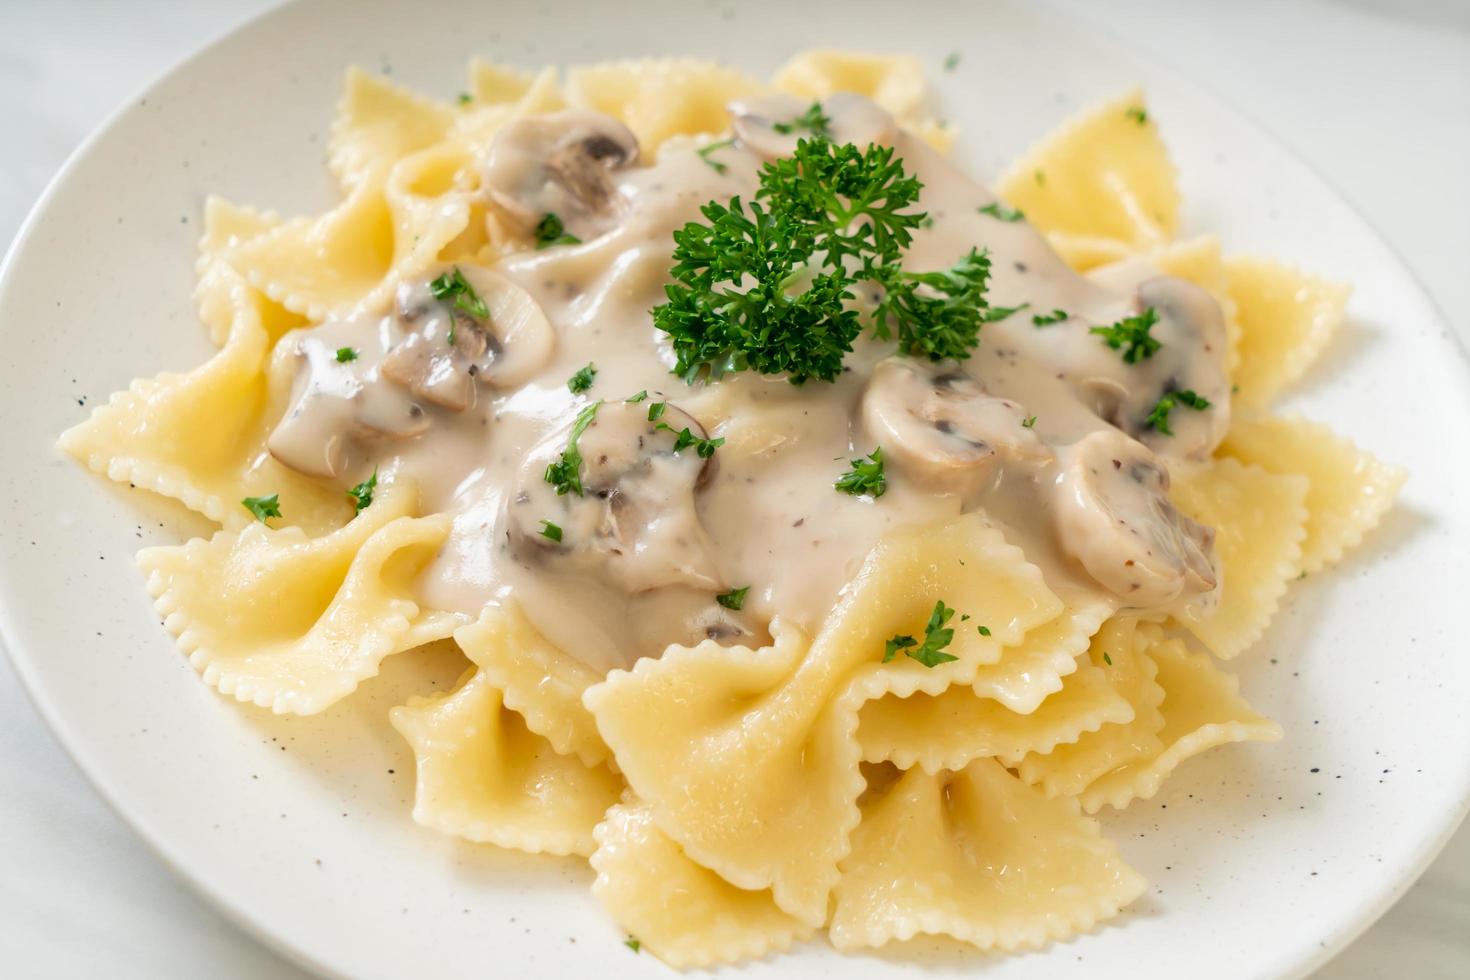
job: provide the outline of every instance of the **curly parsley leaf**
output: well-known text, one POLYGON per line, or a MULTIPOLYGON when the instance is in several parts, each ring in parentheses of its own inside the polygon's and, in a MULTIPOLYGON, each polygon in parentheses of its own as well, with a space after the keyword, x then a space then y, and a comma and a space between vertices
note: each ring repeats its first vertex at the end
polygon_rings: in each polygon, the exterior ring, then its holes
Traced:
POLYGON ((820 102, 814 102, 803 114, 785 122, 775 122, 772 127, 776 132, 785 135, 790 135, 799 129, 807 131, 818 137, 831 138, 830 126, 831 120, 823 111, 820 102))
POLYGON ((833 486, 839 491, 851 495, 860 495, 869 494, 875 498, 881 497, 886 491, 886 481, 881 446, 866 457, 850 460, 851 469, 838 477, 833 486))
POLYGON ((355 513, 359 513, 372 504, 377 483, 378 470, 376 466, 370 477, 346 491, 347 496, 354 501, 355 513))
POLYGON ((282 516, 279 504, 279 493, 263 497, 248 497, 243 499, 241 503, 259 521, 268 524, 268 518, 274 517, 278 518, 282 516))
POLYGON ((1039 314, 1033 315, 1032 320, 1033 325, 1037 327, 1042 327, 1059 323, 1069 319, 1069 315, 1067 311, 1059 308, 1054 310, 1049 314, 1039 314))
POLYGON ((932 668, 946 662, 954 661, 958 657, 942 652, 953 641, 954 629, 945 625, 954 617, 955 610, 939 600, 932 611, 926 627, 924 641, 920 642, 910 635, 897 635, 886 641, 883 662, 889 662, 901 651, 926 667, 932 668))
POLYGON ((534 235, 537 249, 568 244, 579 244, 582 240, 568 233, 561 219, 555 213, 546 213, 536 225, 534 235))
POLYGON ((431 293, 437 299, 451 304, 453 309, 478 319, 488 318, 489 310, 485 303, 465 277, 460 269, 456 266, 449 272, 440 275, 430 282, 431 293))
POLYGON ((578 446, 578 440, 595 418, 602 404, 600 399, 583 408, 576 417, 570 431, 566 448, 547 468, 544 474, 545 481, 554 487, 558 495, 573 493, 583 496, 583 488, 580 477, 582 459, 578 446))
POLYGON ((1133 364, 1153 356, 1161 347, 1161 342, 1150 335, 1150 330, 1158 321, 1158 315, 1154 307, 1148 307, 1141 314, 1123 318, 1111 325, 1090 328, 1089 332, 1101 337, 1110 348, 1123 351, 1123 359, 1126 363, 1133 364))
POLYGON ((1169 426, 1169 417, 1175 405, 1183 405, 1196 410, 1206 410, 1212 405, 1209 401, 1191 390, 1186 389, 1168 393, 1161 397, 1149 413, 1145 421, 1147 425, 1164 435, 1172 436, 1173 433, 1169 426))
POLYGON ((793 156, 764 164, 755 200, 711 201, 701 209, 704 222, 691 222, 674 232, 673 282, 666 287, 667 301, 652 310, 655 326, 670 336, 678 373, 688 384, 742 370, 787 375, 792 383, 835 380, 864 325, 851 303, 854 285, 864 281, 879 286, 871 323, 879 340, 896 339, 901 352, 938 359, 968 357, 984 319, 989 256, 974 249, 949 269, 922 273, 905 273, 900 262, 925 214, 911 209, 922 186, 905 172, 891 147, 836 145, 825 139, 803 140, 793 156))
POLYGON ((591 388, 597 374, 597 367, 591 362, 573 374, 567 383, 568 390, 575 394, 582 394, 591 388))
POLYGON ((744 601, 751 587, 745 586, 715 596, 716 602, 721 606, 739 612, 743 607, 744 601))
POLYGON ((341 347, 336 350, 335 355, 336 362, 345 363, 354 361, 358 359, 359 353, 355 348, 349 347, 341 347))
MULTIPOLYGON (((655 430, 662 430, 675 433, 674 452, 680 452, 691 447, 695 448, 699 458, 709 459, 719 447, 725 443, 725 437, 711 439, 696 437, 688 427, 676 431, 673 427, 664 422, 660 422, 655 426, 655 430)), ((661 406, 666 403, 657 403, 661 406)))

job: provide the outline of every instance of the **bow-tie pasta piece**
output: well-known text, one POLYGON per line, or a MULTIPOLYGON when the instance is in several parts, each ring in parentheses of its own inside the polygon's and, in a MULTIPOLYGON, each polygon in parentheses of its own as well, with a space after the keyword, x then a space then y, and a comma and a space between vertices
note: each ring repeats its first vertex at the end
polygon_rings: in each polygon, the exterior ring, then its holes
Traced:
POLYGON ((757 650, 706 643, 694 648, 671 647, 660 659, 642 659, 631 671, 615 671, 583 697, 631 787, 650 807, 659 826, 692 858, 741 888, 771 890, 780 909, 815 927, 825 921, 828 894, 857 815, 855 800, 862 786, 853 732, 859 703, 893 688, 920 689, 925 668, 915 662, 882 664, 886 641, 897 634, 924 636, 924 625, 939 599, 991 626, 989 639, 953 619, 955 664, 995 662, 1003 645, 1019 643, 1027 630, 1059 615, 1062 605, 1020 553, 979 517, 971 515, 924 530, 894 535, 877 545, 814 641, 795 629, 773 623, 774 646, 757 650))
POLYGON ((789 948, 795 940, 808 938, 815 930, 779 910, 768 891, 741 890, 688 858, 678 846, 658 829, 646 804, 631 802, 612 807, 595 832, 597 848, 589 860, 597 875, 592 891, 616 922, 650 952, 674 968, 693 968, 757 957, 789 948))
POLYGON ((1185 760, 1214 747, 1234 742, 1280 740, 1281 727, 1255 713, 1238 694, 1238 679, 1220 670, 1206 653, 1190 653, 1178 638, 1150 643, 1146 655, 1157 667, 1155 680, 1165 693, 1160 709, 1165 723, 1158 734, 1162 749, 1155 755, 1136 759, 1092 782, 1079 798, 1087 813, 1095 813, 1103 804, 1122 809, 1134 799, 1151 799, 1158 791, 1164 779, 1185 760))
POLYGON ((1020 646, 1006 648, 999 663, 979 667, 980 675, 971 685, 955 684, 936 694, 917 693, 905 698, 889 695, 867 702, 860 710, 858 735, 865 762, 889 761, 905 769, 918 765, 929 771, 960 768, 976 757, 998 756, 1015 762, 1029 751, 1044 752, 1106 722, 1126 722, 1132 719, 1132 708, 1098 676, 1077 677, 1079 684, 1063 678, 1077 676, 1077 659, 1110 611, 1109 603, 1095 602, 1066 609, 1060 617, 1028 632, 1020 646), (993 696, 1004 691, 1004 699, 993 696))
POLYGON ((448 835, 532 853, 591 855, 594 848, 593 829, 622 793, 622 781, 604 766, 587 766, 574 757, 557 752, 545 739, 529 730, 520 716, 504 706, 500 690, 481 672, 472 667, 453 691, 414 699, 390 710, 390 721, 411 747, 417 763, 413 819, 421 825, 448 835))
POLYGON ((1103 674, 1109 688, 1131 706, 1131 718, 1125 722, 1104 724, 1095 731, 1082 733, 1075 742, 1054 746, 1049 752, 1028 754, 1018 765, 1018 773, 1026 783, 1040 786, 1047 796, 1076 796, 1098 777, 1134 760, 1155 756, 1163 750, 1158 734, 1165 722, 1159 708, 1165 694, 1155 679, 1157 668, 1144 652, 1151 638, 1140 633, 1136 619, 1117 617, 1108 621, 1093 639, 1087 660, 1103 674))
POLYGON ((653 160, 662 142, 679 135, 719 134, 729 130, 730 120, 726 106, 732 101, 764 92, 766 85, 735 70, 707 61, 686 58, 619 61, 575 68, 568 72, 567 94, 570 104, 600 111, 622 121, 636 136, 645 160, 653 160))
POLYGON ((1216 530, 1215 549, 1222 575, 1217 598, 1206 607, 1185 609, 1176 618, 1217 656, 1229 660, 1261 638, 1290 582, 1298 574, 1308 513, 1306 503, 1310 483, 1304 476, 1272 473, 1225 456, 1197 464, 1181 463, 1171 467, 1171 499, 1183 514, 1216 530))
POLYGON ((354 67, 347 72, 343 95, 330 131, 328 146, 328 165, 345 190, 350 190, 365 182, 384 176, 391 167, 405 157, 443 140, 454 118, 453 111, 439 103, 417 95, 354 67))
POLYGON ((344 524, 354 511, 346 495, 283 466, 265 451, 265 443, 291 392, 290 364, 274 365, 267 371, 271 340, 244 284, 236 284, 234 324, 226 345, 203 365, 186 374, 167 373, 137 381, 94 410, 90 417, 62 434, 59 446, 94 471, 111 479, 168 496, 228 528, 239 528, 253 519, 240 502, 247 497, 277 494, 286 502, 283 521, 315 534, 344 524))
POLYGON ((548 740, 559 753, 576 755, 589 766, 609 761, 610 752, 597 731, 595 719, 582 702, 584 691, 603 680, 601 675, 576 658, 565 653, 546 640, 525 617, 518 604, 511 602, 504 606, 487 606, 475 623, 463 627, 454 633, 456 642, 487 679, 502 692, 506 706, 520 715, 530 730, 548 740))
POLYGON ((470 75, 470 101, 461 106, 452 128, 451 140, 471 153, 476 161, 477 176, 496 133, 509 122, 522 116, 555 112, 567 108, 560 86, 556 67, 547 67, 534 76, 501 66, 475 60, 472 64, 470 75))
POLYGON ((246 283, 244 279, 223 257, 224 252, 244 242, 265 234, 282 224, 275 212, 264 212, 232 203, 212 194, 204 204, 204 232, 198 244, 194 298, 196 310, 209 331, 211 341, 220 347, 226 342, 242 301, 236 291, 245 288, 244 301, 255 310, 272 343, 290 330, 309 323, 302 315, 292 313, 246 283))
POLYGON ((1298 418, 1235 419, 1219 452, 1275 474, 1298 474, 1310 480, 1306 498, 1307 519, 1305 537, 1301 544, 1300 569, 1313 574, 1338 561, 1347 549, 1357 546, 1388 510, 1407 475, 1401 468, 1383 463, 1321 425, 1298 418))
POLYGON ((866 803, 837 887, 829 937, 837 948, 875 947, 921 933, 948 935, 985 949, 1034 947, 1084 931, 1115 915, 1144 891, 1147 883, 1120 859, 1113 844, 1102 837, 1096 822, 1081 815, 1073 799, 1051 799, 1024 784, 995 761, 980 758, 959 772, 932 774, 912 769, 866 803))
POLYGON ((1284 388, 1301 378, 1320 355, 1340 327, 1350 289, 1343 285, 1327 281, 1274 261, 1240 256, 1226 261, 1227 282, 1240 330, 1240 363, 1233 376, 1241 403, 1260 408, 1274 399, 1284 388))
POLYGON ((203 679, 222 693, 281 713, 314 714, 351 693, 362 680, 375 676, 384 657, 449 634, 460 621, 459 617, 431 616, 431 631, 413 628, 422 611, 413 598, 415 574, 439 550, 451 524, 446 516, 411 518, 418 492, 409 484, 389 486, 376 501, 343 528, 316 539, 293 527, 274 529, 261 523, 180 545, 143 549, 137 558, 160 616, 203 679))
POLYGON ((796 55, 778 70, 773 79, 776 88, 805 99, 821 101, 838 92, 853 92, 867 97, 892 114, 900 124, 942 153, 947 153, 953 145, 954 130, 935 119, 931 113, 929 88, 919 59, 911 55, 877 55, 835 50, 813 50, 796 55))
POLYGON ((1134 90, 1118 99, 1078 115, 1014 163, 997 185, 997 194, 1024 213, 1031 223, 1047 234, 1053 246, 1075 269, 1084 270, 1160 246, 1174 235, 1180 199, 1176 174, 1140 91, 1134 90))

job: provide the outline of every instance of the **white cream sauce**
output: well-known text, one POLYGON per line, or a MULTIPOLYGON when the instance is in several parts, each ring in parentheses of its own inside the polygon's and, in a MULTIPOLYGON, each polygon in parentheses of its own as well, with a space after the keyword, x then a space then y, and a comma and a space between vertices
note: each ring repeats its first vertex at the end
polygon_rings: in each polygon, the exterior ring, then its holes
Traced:
POLYGON ((795 145, 767 123, 798 115, 806 106, 781 100, 737 107, 736 143, 701 158, 690 145, 668 145, 649 166, 622 151, 631 135, 614 121, 583 112, 512 125, 499 135, 486 174, 513 173, 515 185, 488 191, 495 202, 561 200, 584 243, 512 252, 490 268, 458 267, 493 312, 487 324, 456 316, 456 345, 448 346, 449 304, 435 301, 425 284, 444 269, 401 288, 397 308, 299 331, 282 342, 300 361, 295 404, 270 444, 279 459, 347 487, 380 467, 380 480, 411 476, 421 485, 425 509, 454 514, 451 538, 421 580, 425 605, 477 614, 486 603, 515 599, 551 641, 600 669, 627 664, 672 642, 762 640, 773 615, 816 628, 875 542, 889 531, 983 509, 1061 591, 1111 595, 1122 605, 1158 611, 1213 597, 1212 533, 1175 513, 1165 497, 1168 459, 1206 455, 1224 434, 1229 402, 1221 312, 1204 291, 1141 266, 1104 286, 1074 274, 1031 226, 982 214, 994 196, 866 101, 845 95, 827 102, 837 140, 886 141, 924 185, 919 205, 933 220, 917 231, 903 264, 912 271, 946 268, 976 246, 990 251, 992 307, 1029 306, 982 329, 980 345, 965 362, 937 364, 893 356, 892 345, 861 339, 835 384, 745 373, 690 387, 670 373, 674 355, 649 316, 669 276, 673 233, 709 201, 753 196, 762 161, 795 145), (469 382, 439 404, 386 368, 413 344, 439 355, 438 370, 464 372, 469 382), (598 398, 605 403, 582 439, 584 495, 557 495, 542 474, 564 449, 574 416, 598 398), (1153 306, 1158 353, 1133 365, 1089 331, 1153 306), (877 498, 838 493, 832 485, 854 459, 882 445, 888 492, 877 498), (1144 424, 1160 395, 1187 387, 1210 401, 1209 410, 1177 407, 1167 437, 1144 424), (592 179, 561 180, 536 154, 603 167, 592 179), (709 462, 672 444, 684 426, 696 437, 725 438, 709 462), (598 371, 590 391, 573 395, 567 379, 590 362, 598 371), (714 595, 749 585, 741 611, 722 609, 714 595), (576 141, 601 132, 601 150, 578 162, 576 141), (666 399, 668 430, 646 421, 647 406, 666 399), (1065 309, 1067 320, 1038 328, 1031 317, 1065 309), (542 520, 563 528, 559 544, 539 534, 542 520), (340 364, 332 353, 347 345, 358 359, 340 364), (486 344, 464 334, 484 329, 486 344))

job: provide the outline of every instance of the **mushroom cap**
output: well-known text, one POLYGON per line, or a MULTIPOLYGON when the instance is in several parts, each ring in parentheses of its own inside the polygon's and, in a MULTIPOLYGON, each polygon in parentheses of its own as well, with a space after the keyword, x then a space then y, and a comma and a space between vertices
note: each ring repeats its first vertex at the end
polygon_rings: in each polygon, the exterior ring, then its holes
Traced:
MULTIPOLYGON (((728 106, 733 118, 732 129, 739 142, 761 157, 771 160, 793 155, 799 140, 811 138, 814 134, 798 127, 787 133, 779 132, 775 127, 801 116, 812 103, 786 94, 772 94, 733 102, 728 106)), ((863 149, 871 144, 891 145, 898 136, 898 126, 891 115, 871 100, 852 93, 838 92, 821 101, 822 111, 830 120, 828 127, 833 142, 839 144, 852 143, 863 149)))
POLYGON ((876 364, 862 398, 863 419, 869 438, 883 448, 885 456, 916 482, 953 492, 968 492, 981 486, 1001 461, 1043 462, 1053 455, 1034 430, 1024 425, 1028 414, 1017 402, 989 395, 979 381, 955 367, 904 357, 890 357, 876 364))
POLYGON ((609 116, 588 109, 571 109, 559 112, 524 117, 508 124, 496 134, 487 157, 482 180, 491 200, 522 231, 528 233, 545 215, 556 214, 570 233, 582 239, 594 238, 609 228, 619 214, 619 199, 610 173, 637 162, 640 151, 636 137, 625 125, 609 116))
POLYGON ((558 460, 567 447, 573 422, 561 427, 533 448, 518 474, 515 489, 507 505, 511 541, 519 553, 534 560, 559 563, 571 569, 602 574, 631 594, 674 585, 718 592, 724 586, 696 508, 695 494, 708 478, 714 460, 701 458, 692 446, 675 452, 676 434, 687 427, 696 438, 705 438, 705 431, 694 418, 671 404, 657 421, 647 419, 647 403, 605 402, 577 441, 583 494, 558 494, 545 478, 548 465, 558 460), (543 520, 561 527, 561 541, 553 541, 542 534, 543 520))
POLYGON ((1219 580, 1213 560, 1214 531, 1180 513, 1168 499, 1168 472, 1146 446, 1113 428, 1095 431, 1061 452, 1062 470, 1054 485, 1055 522, 1061 547, 1102 585, 1135 607, 1160 607, 1180 600, 1187 601, 1214 590, 1219 580))

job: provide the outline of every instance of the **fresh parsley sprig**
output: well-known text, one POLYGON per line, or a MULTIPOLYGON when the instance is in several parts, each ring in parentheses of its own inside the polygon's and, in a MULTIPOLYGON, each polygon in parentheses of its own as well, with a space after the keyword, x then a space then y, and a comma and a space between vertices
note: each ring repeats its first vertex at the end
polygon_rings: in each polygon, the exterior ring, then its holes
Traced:
POLYGON ((786 121, 773 123, 772 127, 775 132, 785 135, 790 135, 799 129, 807 131, 818 137, 831 138, 830 124, 831 120, 824 112, 819 102, 814 102, 803 114, 786 121))
POLYGON ((591 388, 598 372, 594 363, 589 362, 588 364, 574 373, 567 381, 567 388, 574 394, 582 394, 591 388))
POLYGON ((570 431, 566 448, 547 468, 544 474, 545 481, 554 487, 558 495, 572 493, 583 496, 583 487, 580 477, 582 457, 577 445, 580 437, 593 422, 602 404, 600 400, 590 404, 581 410, 576 417, 570 431))
POLYGON ((240 502, 260 522, 268 525, 268 517, 280 518, 282 515, 279 504, 279 493, 262 497, 247 497, 240 502))
POLYGON ((868 457, 850 460, 851 469, 838 477, 834 484, 835 489, 853 496, 868 494, 876 498, 881 497, 886 491, 886 480, 884 472, 884 462, 881 447, 877 447, 868 457))
POLYGON ((956 611, 939 599, 936 604, 927 623, 924 640, 920 642, 910 635, 896 635, 886 641, 883 662, 890 662, 901 651, 907 656, 932 669, 942 663, 954 661, 959 658, 942 651, 953 641, 954 629, 946 626, 956 611))
POLYGON ((891 147, 842 145, 820 138, 799 141, 794 156, 764 164, 755 200, 712 201, 700 209, 705 222, 691 222, 674 232, 673 282, 666 287, 667 301, 653 310, 654 324, 671 337, 676 372, 689 383, 741 370, 787 375, 793 383, 835 380, 864 325, 850 302, 855 284, 869 281, 880 288, 871 323, 878 339, 896 341, 902 353, 940 359, 969 357, 985 317, 989 256, 973 249, 947 270, 905 273, 900 262, 925 214, 912 209, 922 185, 905 171, 891 147))
POLYGON ((1090 328, 1090 333, 1101 337, 1110 348, 1123 351, 1123 359, 1126 363, 1133 364, 1153 356, 1162 346, 1160 341, 1150 335, 1150 330, 1158 321, 1158 315, 1154 307, 1148 307, 1141 314, 1123 318, 1111 325, 1090 328))
POLYGON ((563 221, 555 213, 546 213, 536 225, 534 236, 537 249, 567 244, 577 244, 582 243, 580 239, 566 232, 563 221))
POLYGON ((736 611, 740 611, 743 607, 744 602, 751 586, 743 586, 715 596, 716 602, 722 607, 736 611))
POLYGON ((347 496, 354 502, 355 514, 360 512, 372 504, 377 483, 378 470, 376 466, 370 477, 346 491, 347 496))
POLYGON ((437 277, 429 283, 431 292, 436 299, 450 303, 453 309, 481 320, 489 317, 488 307, 465 277, 460 269, 456 266, 452 270, 437 277))
POLYGON ((1173 433, 1169 426, 1169 417, 1175 405, 1184 405, 1199 412, 1208 408, 1212 405, 1208 400, 1189 389, 1185 389, 1168 393, 1161 397, 1149 413, 1145 421, 1147 425, 1164 435, 1172 436, 1173 433))

